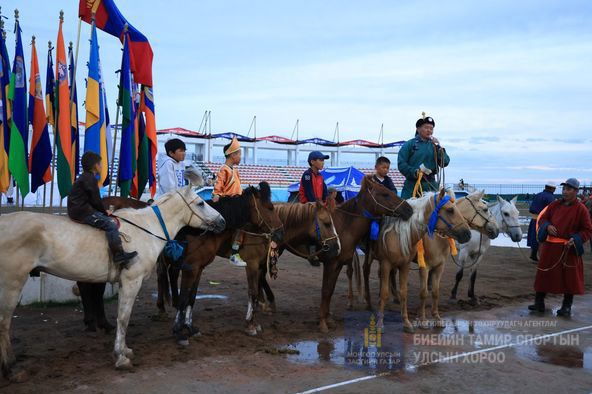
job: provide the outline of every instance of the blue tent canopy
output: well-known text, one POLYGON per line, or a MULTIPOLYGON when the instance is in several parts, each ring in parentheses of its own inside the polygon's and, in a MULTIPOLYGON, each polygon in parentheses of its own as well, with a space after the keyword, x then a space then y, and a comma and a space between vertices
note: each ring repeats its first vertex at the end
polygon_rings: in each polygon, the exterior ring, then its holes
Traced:
MULTIPOLYGON (((348 200, 354 197, 358 194, 363 178, 365 174, 352 166, 350 167, 346 167, 328 168, 321 171, 327 187, 332 187, 341 192, 345 200, 348 200)), ((288 189, 289 193, 298 192, 300 184, 299 182, 289 186, 288 189)))

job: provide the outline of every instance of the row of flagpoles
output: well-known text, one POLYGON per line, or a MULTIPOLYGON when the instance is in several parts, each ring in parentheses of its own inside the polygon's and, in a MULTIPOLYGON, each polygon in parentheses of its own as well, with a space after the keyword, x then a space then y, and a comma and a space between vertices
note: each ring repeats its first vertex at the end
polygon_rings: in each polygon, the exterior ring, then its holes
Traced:
POLYGON ((121 196, 139 198, 148 184, 152 198, 156 190, 155 162, 157 146, 151 71, 152 51, 145 37, 127 23, 112 1, 100 0, 91 1, 80 0, 78 42, 82 20, 91 23, 90 51, 85 106, 86 112, 84 146, 80 146, 76 71, 78 44, 75 59, 71 42, 67 56, 62 32, 63 12, 60 13, 56 50, 55 75, 52 55, 53 47, 49 42, 44 98, 34 35, 32 39, 28 101, 25 61, 18 10, 15 10, 15 35, 16 43, 13 66, 11 70, 6 41, 7 36, 0 16, 0 99, 2 103, 2 126, 0 132, 0 193, 6 193, 14 179, 23 202, 26 195, 44 186, 43 206, 45 206, 46 186, 50 184, 50 210, 53 202, 54 183, 57 182, 60 200, 67 196, 79 172, 80 151, 94 151, 103 158, 101 172, 98 180, 100 188, 108 185, 111 196, 111 179, 116 178, 121 196), (117 104, 116 126, 121 108, 121 140, 118 154, 116 155, 117 126, 112 137, 105 88, 102 77, 97 30, 102 25, 104 31, 121 39, 123 48, 117 104), (118 171, 114 175, 115 159, 118 156, 118 171), (53 147, 49 133, 49 125, 53 130, 53 147), (100 25, 96 20, 97 10, 100 14, 100 25), (145 82, 141 87, 133 81, 145 82))

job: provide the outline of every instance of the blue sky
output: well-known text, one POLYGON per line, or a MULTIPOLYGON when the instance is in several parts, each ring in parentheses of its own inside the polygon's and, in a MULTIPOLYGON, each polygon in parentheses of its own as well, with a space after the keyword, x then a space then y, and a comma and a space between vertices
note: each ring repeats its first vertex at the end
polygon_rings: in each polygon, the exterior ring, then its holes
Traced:
MULTIPOLYGON (((360 138, 377 140, 381 123, 385 124, 385 141, 412 138, 415 121, 424 110, 436 120, 435 134, 453 157, 446 178, 484 183, 541 182, 575 176, 589 183, 592 179, 592 130, 589 120, 592 114, 592 30, 589 23, 592 13, 591 1, 298 1, 144 1, 140 10, 137 1, 116 2, 127 19, 150 39, 155 55, 154 72, 157 127, 162 128, 180 126, 197 130, 204 110, 212 110, 213 132, 233 131, 247 133, 253 115, 257 115, 258 135, 277 134, 289 137, 297 117, 300 121, 301 138, 318 136, 330 139, 339 120, 341 140, 360 138)), ((35 33, 43 71, 47 40, 55 41, 59 10, 66 11, 64 31, 67 40, 76 40, 77 0, 4 0, 1 7, 9 29, 13 28, 13 9, 19 6, 25 43, 35 33)), ((120 45, 118 40, 99 31, 103 69, 107 77, 107 91, 113 113, 117 81, 114 71, 120 67, 120 45)), ((89 25, 83 24, 79 59, 78 84, 83 86, 87 71, 89 25)), ((14 52, 13 35, 9 34, 9 54, 14 52)))

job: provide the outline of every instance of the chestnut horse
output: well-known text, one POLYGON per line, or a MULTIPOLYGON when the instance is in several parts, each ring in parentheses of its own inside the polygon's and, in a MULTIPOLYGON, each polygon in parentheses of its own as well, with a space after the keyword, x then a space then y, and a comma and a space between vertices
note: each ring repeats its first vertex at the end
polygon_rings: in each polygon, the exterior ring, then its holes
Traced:
MULTIPOLYGON (((325 333, 329 330, 328 323, 330 304, 337 280, 343 266, 350 264, 357 245, 369 234, 372 221, 379 220, 386 215, 396 216, 405 221, 412 217, 413 209, 406 201, 401 199, 393 192, 372 180, 372 176, 365 176, 360 187, 360 191, 356 197, 347 201, 336 208, 332 215, 336 230, 340 240, 341 250, 337 256, 331 256, 322 254, 318 257, 323 263, 322 297, 320 309, 320 330, 325 333)), ((261 281, 261 290, 265 292, 268 299, 272 302, 275 298, 272 291, 264 277, 261 281)), ((302 255, 308 255, 307 244, 302 244, 294 247, 296 253, 302 255)))

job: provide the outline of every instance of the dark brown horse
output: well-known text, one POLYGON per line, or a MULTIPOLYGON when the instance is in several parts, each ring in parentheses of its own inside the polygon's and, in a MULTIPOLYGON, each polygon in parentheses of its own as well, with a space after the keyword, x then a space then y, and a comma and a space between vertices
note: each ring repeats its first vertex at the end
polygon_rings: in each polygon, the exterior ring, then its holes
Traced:
MULTIPOLYGON (((394 193, 372 180, 371 176, 366 176, 363 180, 359 194, 354 198, 337 207, 333 213, 333 219, 340 241, 340 254, 333 256, 320 254, 319 257, 324 264, 323 268, 322 297, 320 309, 320 330, 328 333, 328 323, 330 303, 339 274, 343 266, 351 264, 353 254, 360 241, 369 234, 371 224, 373 220, 378 220, 385 215, 399 217, 404 220, 411 218, 413 211, 412 207, 394 193)), ((269 301, 273 302, 275 298, 265 278, 261 277, 260 286, 269 301)), ((308 253, 305 243, 294 247, 296 254, 304 255, 308 253)))
MULTIPOLYGON (((179 241, 188 243, 182 260, 192 267, 191 271, 181 271, 181 284, 179 294, 174 305, 177 309, 173 330, 179 343, 184 345, 188 344, 188 336, 192 336, 198 333, 198 329, 192 325, 193 309, 200 279, 204 268, 212 262, 221 249, 229 251, 236 230, 240 229, 260 235, 267 240, 281 241, 283 234, 283 226, 271 200, 271 191, 267 182, 261 182, 258 189, 251 187, 247 188, 241 196, 221 198, 217 203, 207 201, 226 219, 226 230, 219 234, 205 233, 186 228, 180 232, 179 241)), ((159 297, 157 303, 160 310, 164 312, 164 297, 169 296, 168 287, 171 283, 174 290, 180 272, 165 258, 160 259, 157 267, 159 282, 159 297)))

